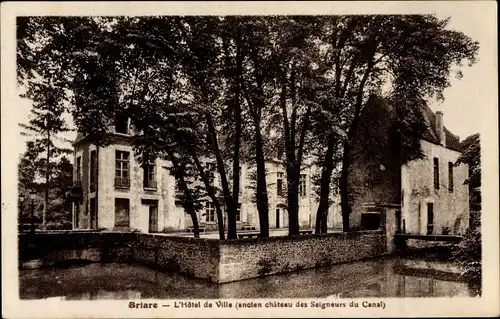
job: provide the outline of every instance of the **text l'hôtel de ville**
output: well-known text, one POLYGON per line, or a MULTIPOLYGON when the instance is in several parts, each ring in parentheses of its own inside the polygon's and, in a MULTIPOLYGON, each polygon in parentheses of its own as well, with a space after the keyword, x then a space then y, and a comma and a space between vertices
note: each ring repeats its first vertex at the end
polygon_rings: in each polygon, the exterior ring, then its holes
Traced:
MULTIPOLYGON (((272 301, 263 302, 247 301, 240 301, 236 302, 230 301, 173 301, 173 308, 233 308, 237 309, 246 308, 306 308, 319 308, 323 309, 332 308, 356 308, 361 306, 363 308, 380 308, 385 309, 386 305, 383 301, 374 302, 372 301, 362 301, 340 302, 311 301, 307 302, 303 301, 292 302, 272 301)), ((159 304, 155 302, 136 302, 130 301, 128 304, 128 308, 137 309, 143 309, 160 308, 159 304)), ((170 304, 166 305, 160 305, 163 306, 170 307, 170 304)))

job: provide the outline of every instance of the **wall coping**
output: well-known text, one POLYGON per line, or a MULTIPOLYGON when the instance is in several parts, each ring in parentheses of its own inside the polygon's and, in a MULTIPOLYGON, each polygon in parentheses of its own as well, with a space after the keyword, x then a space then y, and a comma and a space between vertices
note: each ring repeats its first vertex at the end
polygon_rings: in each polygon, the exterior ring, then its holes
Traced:
POLYGON ((321 234, 293 235, 295 236, 284 236, 264 237, 266 238, 259 237, 255 238, 233 239, 219 240, 222 245, 252 243, 277 242, 282 241, 282 242, 297 241, 309 240, 313 238, 329 238, 333 237, 354 238, 369 234, 382 234, 384 230, 364 230, 362 231, 340 232, 321 234))
POLYGON ((332 237, 358 237, 365 234, 379 234, 383 233, 383 230, 379 229, 377 230, 358 230, 346 232, 338 232, 318 234, 311 234, 287 236, 279 236, 236 239, 227 239, 221 240, 217 238, 197 238, 193 237, 168 235, 161 233, 120 232, 118 231, 83 231, 79 230, 39 231, 33 234, 28 232, 24 233, 18 233, 18 236, 23 237, 46 235, 69 235, 86 234, 105 235, 107 234, 132 236, 145 236, 170 239, 174 241, 186 242, 193 241, 214 243, 215 242, 219 242, 225 244, 235 243, 240 242, 244 243, 255 242, 261 242, 306 240, 311 238, 332 237))

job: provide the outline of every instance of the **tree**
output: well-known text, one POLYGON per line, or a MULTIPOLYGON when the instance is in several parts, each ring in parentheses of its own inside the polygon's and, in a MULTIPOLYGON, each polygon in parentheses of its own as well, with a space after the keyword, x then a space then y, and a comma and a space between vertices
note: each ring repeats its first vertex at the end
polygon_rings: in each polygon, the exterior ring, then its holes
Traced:
POLYGON ((468 164, 468 178, 463 182, 469 186, 470 221, 470 228, 475 228, 480 226, 481 198, 481 158, 480 135, 478 133, 470 136, 460 143, 463 150, 463 152, 455 165, 464 164, 468 164))
POLYGON ((52 229, 72 229, 72 204, 70 199, 66 195, 66 194, 73 184, 73 165, 66 156, 62 156, 59 161, 55 163, 54 169, 54 173, 51 179, 52 181, 52 186, 50 191, 47 221, 47 228, 52 229))
POLYGON ((99 145, 105 143, 107 127, 117 115, 130 117, 139 130, 148 131, 168 146, 158 147, 164 155, 195 167, 208 195, 216 205, 220 234, 223 239, 222 206, 227 210, 229 238, 236 237, 235 220, 238 199, 239 163, 247 159, 241 145, 252 142, 253 159, 257 167, 256 193, 262 236, 268 236, 269 212, 265 164, 277 140, 276 154, 280 148, 285 150, 284 162, 287 172, 287 197, 291 236, 298 233, 298 190, 304 154, 308 151, 326 149, 321 155, 320 202, 317 214, 317 232, 325 232, 332 175, 338 160, 343 164, 339 180, 344 230, 349 230, 350 196, 348 178, 352 160, 353 136, 358 129, 361 113, 368 97, 389 86, 387 98, 396 108, 396 121, 391 133, 396 140, 401 163, 420 156, 419 134, 423 131, 418 110, 428 98, 442 98, 442 90, 448 86, 451 67, 465 60, 474 63, 478 45, 462 33, 445 29, 448 22, 429 15, 403 16, 258 17, 181 17, 113 18, 79 17, 19 18, 18 80, 29 87, 36 87, 37 76, 54 88, 58 102, 68 101, 77 127, 99 145), (201 162, 204 157, 214 157, 221 182, 222 203, 217 190, 213 188, 201 162), (162 131, 175 135, 174 140, 165 136, 162 131), (271 132, 280 138, 271 138, 271 132))
MULTIPOLYGON (((418 156, 420 147, 418 141, 421 128, 418 124, 420 117, 417 110, 427 99, 436 97, 442 99, 442 90, 450 85, 449 76, 454 65, 462 66, 463 60, 468 60, 470 65, 475 62, 478 44, 461 32, 446 29, 449 20, 440 20, 430 15, 409 15, 407 16, 339 16, 329 18, 323 33, 326 47, 324 65, 331 70, 331 89, 328 108, 334 114, 340 117, 341 128, 346 134, 342 149, 342 169, 340 179, 341 205, 344 232, 349 230, 350 196, 348 178, 351 161, 352 139, 358 127, 363 106, 369 95, 378 92, 383 85, 390 85, 389 100, 397 101, 397 115, 401 122, 416 123, 399 130, 402 143, 401 156, 401 163, 418 156)), ((333 159, 326 158, 323 167, 327 176, 333 159)), ((326 208, 323 204, 317 212, 323 216, 327 214, 326 208)), ((338 138, 337 130, 334 130, 328 140, 338 138)), ((329 147, 335 147, 335 143, 329 143, 329 147)), ((323 191, 323 197, 329 192, 323 191)), ((327 149, 327 154, 334 153, 327 149)), ((330 185, 325 182, 324 187, 330 185)))
POLYGON ((44 162, 39 159, 40 151, 36 149, 34 141, 28 141, 26 150, 19 162, 18 193, 25 196, 24 202, 18 204, 22 205, 20 212, 23 213, 19 216, 20 222, 31 222, 30 192, 35 191, 34 207, 33 208, 35 218, 43 221, 43 216, 45 208, 46 224, 46 228, 70 228, 72 219, 71 212, 71 204, 70 200, 66 198, 66 193, 72 185, 72 175, 73 167, 69 160, 64 156, 57 160, 51 162, 51 172, 50 177, 51 185, 49 192, 48 200, 40 194, 46 189, 45 183, 40 181, 40 177, 44 176, 45 169, 44 162))
POLYGON ((265 164, 266 160, 265 151, 265 138, 262 132, 265 125, 267 110, 270 104, 269 86, 273 79, 272 75, 269 71, 270 61, 269 54, 266 54, 266 50, 270 47, 268 20, 265 18, 253 18, 240 18, 237 27, 240 31, 236 40, 237 45, 241 53, 241 66, 240 85, 245 104, 250 138, 253 149, 252 155, 256 168, 254 179, 255 183, 255 190, 256 194, 255 199, 259 216, 260 233, 261 237, 269 237, 269 202, 267 188, 266 171, 265 164))
MULTIPOLYGON (((183 33, 186 40, 186 60, 183 64, 183 70, 186 75, 189 86, 189 94, 192 98, 192 103, 199 115, 197 123, 193 123, 194 127, 203 127, 208 144, 206 150, 209 156, 215 159, 217 170, 219 174, 223 196, 228 218, 228 239, 237 239, 236 228, 236 206, 234 198, 238 193, 231 192, 226 167, 226 163, 220 142, 222 134, 218 130, 221 126, 217 121, 222 118, 222 108, 220 102, 222 84, 221 80, 224 73, 220 44, 218 44, 220 19, 216 17, 208 17, 204 19, 192 18, 186 18, 181 23, 183 33)), ((222 211, 214 192, 209 190, 216 209, 220 235, 223 236, 224 231, 222 211)), ((234 166, 239 170, 239 138, 232 141, 226 138, 226 142, 235 142, 236 147, 234 151, 234 166)), ((230 103, 229 107, 239 106, 239 99, 234 103, 230 103)), ((212 188, 206 177, 205 179, 207 188, 212 188)), ((236 183, 240 183, 238 179, 239 174, 235 174, 236 183)), ((226 56, 225 61, 231 60, 230 56, 226 56)), ((201 173, 203 168, 198 164, 201 173)), ((241 123, 237 118, 236 124, 241 123)), ((231 68, 229 64, 224 68, 231 68)))
POLYGON ((29 146, 33 147, 30 151, 33 159, 37 153, 35 164, 37 168, 37 173, 43 175, 44 179, 44 205, 42 223, 42 228, 46 227, 49 202, 49 192, 52 186, 52 171, 55 167, 53 161, 61 155, 71 153, 71 149, 55 145, 56 140, 67 142, 58 135, 69 130, 62 116, 66 110, 61 104, 61 99, 58 95, 65 94, 59 89, 53 87, 49 82, 40 82, 30 87, 26 92, 26 96, 33 101, 33 106, 28 124, 20 123, 20 125, 25 131, 23 135, 31 137, 33 140, 29 146))
POLYGON ((276 50, 273 62, 276 66, 276 76, 277 86, 275 90, 279 92, 278 107, 280 113, 282 126, 282 137, 285 153, 284 164, 286 168, 287 184, 287 195, 289 222, 289 235, 299 235, 299 188, 301 172, 305 152, 311 148, 307 145, 310 144, 313 112, 317 110, 321 95, 322 86, 324 85, 323 70, 318 68, 320 48, 318 35, 322 24, 321 19, 306 17, 294 17, 283 19, 277 19, 271 34, 275 36, 274 43, 276 50))
MULTIPOLYGON (((42 189, 38 182, 36 182, 38 169, 36 164, 39 153, 35 148, 35 143, 29 140, 26 144, 26 151, 20 158, 18 169, 18 194, 24 196, 24 200, 22 203, 19 198, 18 204, 20 208, 19 222, 30 222, 30 191, 35 190, 38 194, 42 189)), ((36 215, 39 215, 36 208, 36 215)), ((39 207, 37 199, 37 208, 39 207)))
MULTIPOLYGON (((154 120, 161 109, 171 110, 172 96, 178 94, 178 86, 175 81, 178 73, 178 55, 173 44, 178 42, 174 21, 153 17, 147 19, 125 18, 45 18, 36 20, 18 21, 19 25, 31 26, 35 24, 38 28, 30 28, 31 32, 26 32, 19 42, 32 42, 20 48, 23 61, 37 61, 20 70, 18 77, 30 87, 34 85, 31 74, 35 72, 41 76, 50 80, 73 93, 59 98, 68 101, 76 125, 82 133, 88 135, 89 140, 100 147, 109 144, 107 132, 108 126, 119 116, 129 117, 137 128, 144 131, 149 127, 147 120, 154 120), (40 50, 34 44, 44 43, 40 50), (55 69, 59 72, 47 72, 46 69, 55 69), (141 116, 145 114, 151 116, 147 119, 141 116)), ((180 185, 184 193, 184 207, 193 219, 195 237, 199 235, 196 213, 196 200, 183 173, 187 163, 177 159, 174 149, 167 144, 160 149, 162 156, 170 159, 174 164, 174 175, 181 181, 180 185)), ((152 135, 151 144, 143 143, 145 139, 135 139, 135 146, 141 159, 145 146, 150 146, 147 152, 154 153, 159 149, 153 149, 156 136, 152 135)), ((165 119, 161 119, 155 123, 163 124, 165 119)), ((160 135, 155 142, 162 141, 160 135)), ((152 126, 149 134, 157 127, 152 126)))

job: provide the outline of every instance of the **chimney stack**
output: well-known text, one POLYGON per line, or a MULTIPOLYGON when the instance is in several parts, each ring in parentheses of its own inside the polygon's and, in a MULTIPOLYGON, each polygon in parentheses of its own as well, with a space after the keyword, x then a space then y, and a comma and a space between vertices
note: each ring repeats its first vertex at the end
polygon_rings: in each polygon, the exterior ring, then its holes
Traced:
POLYGON ((436 111, 436 131, 437 137, 442 146, 446 147, 446 137, 444 129, 443 118, 443 112, 439 111, 436 111))

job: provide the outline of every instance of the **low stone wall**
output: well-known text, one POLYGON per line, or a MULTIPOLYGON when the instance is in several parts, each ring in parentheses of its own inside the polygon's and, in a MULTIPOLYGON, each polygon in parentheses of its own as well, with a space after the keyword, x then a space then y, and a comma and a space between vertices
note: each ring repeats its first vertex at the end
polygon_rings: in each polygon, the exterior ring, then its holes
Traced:
POLYGON ((21 268, 24 262, 38 260, 39 266, 51 266, 61 261, 72 259, 79 259, 97 262, 107 262, 128 261, 130 256, 130 244, 135 239, 134 234, 129 233, 79 232, 66 231, 62 232, 39 232, 32 234, 18 234, 19 260, 21 268))
POLYGON ((101 232, 78 232, 23 234, 19 235, 19 258, 21 267, 31 268, 55 265, 59 262, 71 259, 81 259, 93 262, 134 262, 151 265, 166 272, 175 271, 191 277, 204 279, 217 283, 223 283, 275 274, 282 273, 381 256, 387 253, 386 237, 382 231, 360 231, 362 232, 338 233, 315 235, 305 235, 290 237, 278 237, 235 240, 197 239, 190 237, 179 237, 156 234, 101 232))
POLYGON ((70 260, 84 260, 92 262, 135 262, 151 265, 167 271, 174 271, 193 277, 207 279, 217 283, 218 273, 219 248, 217 240, 199 239, 184 237, 177 237, 153 234, 106 232, 43 232, 45 233, 25 234, 19 234, 19 260, 21 268, 35 268, 51 266, 70 260))
POLYGON ((318 235, 306 235, 291 237, 278 237, 238 240, 229 240, 221 242, 220 249, 219 283, 223 283, 258 277, 272 274, 283 273, 305 269, 319 267, 380 256, 387 253, 385 235, 382 231, 361 231, 359 232, 337 233, 318 235))
POLYGON ((218 282, 219 270, 219 241, 212 239, 196 239, 192 237, 179 237, 154 234, 136 234, 136 240, 132 246, 131 257, 134 261, 155 266, 166 271, 172 271, 181 273, 191 277, 206 279, 214 282, 218 282))

